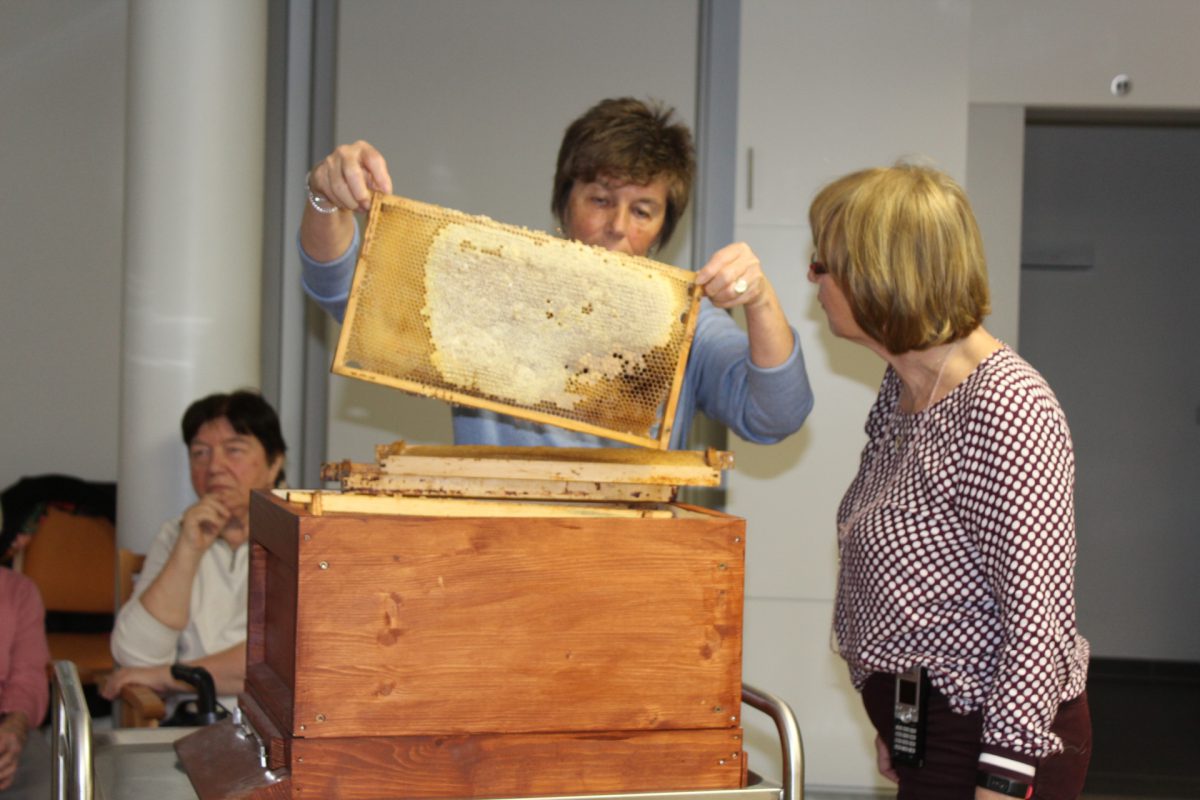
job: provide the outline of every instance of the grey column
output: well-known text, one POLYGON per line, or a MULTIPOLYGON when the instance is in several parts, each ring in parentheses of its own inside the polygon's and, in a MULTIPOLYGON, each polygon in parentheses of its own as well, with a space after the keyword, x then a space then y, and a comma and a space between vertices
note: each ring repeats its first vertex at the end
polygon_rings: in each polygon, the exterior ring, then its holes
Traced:
POLYGON ((119 461, 119 545, 144 553, 163 521, 179 514, 193 499, 178 424, 189 402, 208 393, 259 385, 264 137, 267 33, 266 0, 130 0, 129 11, 128 99, 119 461))

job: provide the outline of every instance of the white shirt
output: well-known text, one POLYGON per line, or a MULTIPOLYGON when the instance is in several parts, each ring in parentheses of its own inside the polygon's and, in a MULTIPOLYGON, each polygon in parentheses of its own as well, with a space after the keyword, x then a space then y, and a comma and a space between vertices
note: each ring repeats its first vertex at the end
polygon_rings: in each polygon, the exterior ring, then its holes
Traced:
POLYGON ((112 655, 120 666, 153 666, 197 659, 226 650, 245 641, 248 610, 248 577, 250 548, 248 542, 234 550, 224 539, 218 539, 203 556, 192 585, 188 625, 180 632, 162 623, 146 610, 139 598, 164 567, 181 532, 181 519, 166 522, 152 544, 130 599, 119 611, 111 641, 112 655))

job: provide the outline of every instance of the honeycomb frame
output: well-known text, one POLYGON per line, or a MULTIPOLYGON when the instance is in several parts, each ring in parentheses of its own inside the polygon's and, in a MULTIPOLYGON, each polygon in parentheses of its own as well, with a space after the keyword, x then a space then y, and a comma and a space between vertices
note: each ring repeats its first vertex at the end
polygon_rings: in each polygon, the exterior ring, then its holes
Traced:
POLYGON ((648 448, 667 449, 702 296, 691 271, 397 196, 376 194, 371 206, 332 368, 334 373, 396 388, 405 392, 557 426, 648 448))

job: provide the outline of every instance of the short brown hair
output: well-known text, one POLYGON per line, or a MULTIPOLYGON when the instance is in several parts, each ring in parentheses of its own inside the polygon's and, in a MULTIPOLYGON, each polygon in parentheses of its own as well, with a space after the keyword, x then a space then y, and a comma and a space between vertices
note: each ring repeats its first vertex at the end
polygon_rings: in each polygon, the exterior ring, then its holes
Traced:
POLYGON ((810 206, 809 219, 816 255, 845 294, 854 318, 865 333, 895 354, 923 349, 964 338, 978 327, 990 309, 985 253, 975 218, 963 189, 944 172, 920 165, 900 164, 893 167, 863 170, 843 177, 822 188, 810 206))
MULTIPOLYGON (((269 463, 286 454, 286 447, 278 417, 274 409, 256 390, 238 390, 231 393, 216 393, 194 401, 186 410, 181 421, 181 431, 184 443, 189 446, 203 425, 221 418, 227 419, 235 432, 245 436, 253 436, 263 447, 269 463)), ((281 466, 275 486, 283 486, 285 479, 284 470, 281 466)))
POLYGON ((551 209, 559 223, 563 222, 570 192, 576 181, 589 183, 601 176, 644 185, 664 176, 668 189, 664 222, 657 241, 659 247, 667 242, 687 207, 695 170, 694 149, 690 132, 686 125, 673 121, 674 109, 657 102, 645 102, 629 97, 602 100, 569 125, 564 134, 558 155, 552 197, 551 209))

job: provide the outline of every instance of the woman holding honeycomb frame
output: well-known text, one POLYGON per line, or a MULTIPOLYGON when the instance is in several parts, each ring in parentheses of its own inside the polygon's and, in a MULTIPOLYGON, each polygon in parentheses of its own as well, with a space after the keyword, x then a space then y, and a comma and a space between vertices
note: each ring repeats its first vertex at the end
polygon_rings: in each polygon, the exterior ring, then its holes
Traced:
MULTIPOLYGON (((705 293, 672 429, 671 448, 682 447, 697 410, 724 424, 742 438, 757 443, 775 443, 799 429, 811 409, 813 399, 798 338, 753 250, 742 242, 720 248, 695 276, 705 293), (742 331, 723 309, 743 306, 748 330, 742 331)), ((691 135, 686 126, 674 121, 671 109, 629 98, 602 100, 567 127, 558 156, 551 206, 564 234, 572 240, 631 255, 646 256, 665 245, 687 207, 695 168, 691 135)), ((305 291, 338 320, 343 318, 361 238, 353 212, 369 209, 373 191, 392 193, 392 181, 384 157, 368 142, 340 145, 308 173, 309 198, 299 236, 305 291)), ((454 434, 456 443, 519 446, 612 446, 614 442, 481 409, 454 406, 454 434)))

